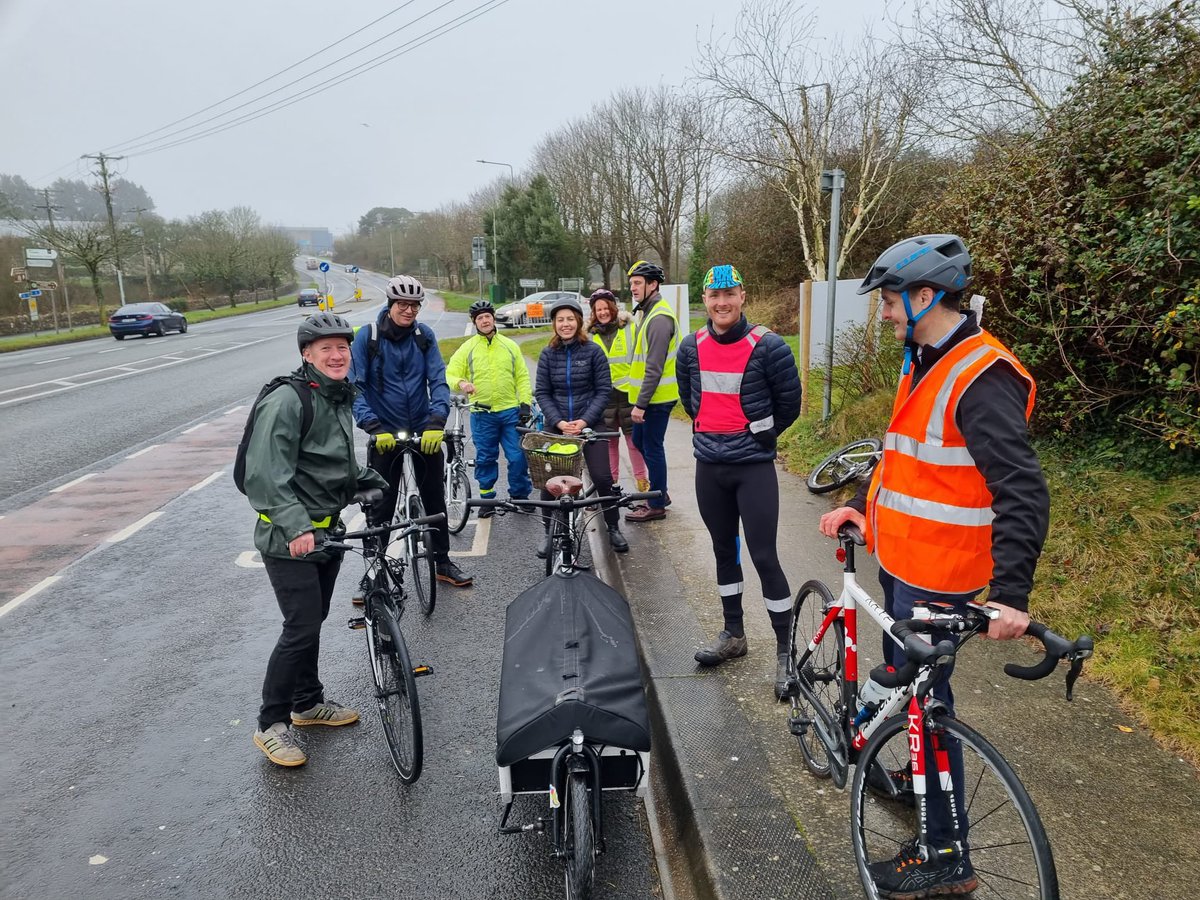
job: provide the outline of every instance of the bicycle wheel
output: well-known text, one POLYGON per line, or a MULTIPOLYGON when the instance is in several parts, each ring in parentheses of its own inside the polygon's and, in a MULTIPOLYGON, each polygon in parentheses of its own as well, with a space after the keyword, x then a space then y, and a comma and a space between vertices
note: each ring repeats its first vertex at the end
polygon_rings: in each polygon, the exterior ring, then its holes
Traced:
POLYGON ((412 783, 420 776, 423 762, 422 726, 415 677, 402 632, 391 610, 382 603, 374 603, 374 625, 369 634, 372 666, 380 715, 391 758, 401 780, 405 783, 412 783))
MULTIPOLYGON (((417 599, 423 614, 428 617, 434 610, 436 603, 436 578, 434 552, 431 545, 431 539, 427 532, 417 531, 406 537, 406 549, 407 559, 406 574, 411 592, 417 599)), ((424 508, 419 496, 409 497, 407 515, 410 520, 424 516, 424 508)))
POLYGON ((595 845, 592 815, 587 786, 588 780, 586 773, 576 772, 570 774, 567 782, 564 809, 564 836, 566 889, 569 900, 591 900, 594 881, 595 845))
POLYGON ((470 511, 467 502, 472 496, 472 489, 465 468, 459 461, 450 466, 446 491, 446 510, 448 531, 452 534, 460 534, 468 520, 470 511))
POLYGON ((813 775, 823 778, 838 774, 844 787, 846 773, 846 746, 841 722, 844 718, 844 625, 841 617, 834 620, 814 650, 809 654, 808 644, 821 626, 827 610, 836 603, 832 593, 823 582, 812 580, 801 586, 794 601, 789 652, 794 682, 791 692, 790 729, 795 736, 808 769, 813 775), (840 749, 841 761, 830 756, 830 744, 840 749))
POLYGON ((549 546, 545 561, 545 576, 551 575, 562 562, 562 550, 561 546, 566 527, 562 512, 556 509, 551 511, 549 521, 549 546))
POLYGON ((876 439, 865 439, 850 443, 833 452, 814 468, 807 477, 806 484, 811 493, 818 494, 827 493, 850 483, 871 471, 882 448, 882 443, 876 439))
MULTIPOLYGON (((1060 896, 1051 849, 1033 802, 1007 762, 992 745, 970 726, 950 716, 938 715, 926 728, 926 736, 936 729, 943 740, 961 745, 963 760, 963 792, 959 804, 959 821, 967 827, 966 858, 962 864, 970 868, 959 876, 970 878, 971 868, 978 883, 971 896, 979 900, 1018 898, 1033 900, 1056 900, 1060 896)), ((907 715, 901 714, 883 723, 865 746, 859 758, 852 791, 852 820, 854 851, 864 890, 869 898, 881 897, 869 868, 872 863, 889 862, 920 833, 913 793, 895 788, 904 782, 900 774, 909 770, 907 715)), ((927 782, 932 788, 937 782, 936 769, 927 773, 927 782)), ((971 885, 962 883, 959 891, 965 893, 971 885)))

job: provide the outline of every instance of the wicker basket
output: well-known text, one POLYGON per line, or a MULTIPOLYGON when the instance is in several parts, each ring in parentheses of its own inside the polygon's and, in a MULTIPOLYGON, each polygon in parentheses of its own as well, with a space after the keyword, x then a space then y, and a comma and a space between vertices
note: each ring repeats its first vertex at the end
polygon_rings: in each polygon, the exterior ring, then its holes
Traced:
POLYGON ((534 487, 544 491, 548 479, 561 475, 565 475, 582 478, 584 458, 582 450, 584 443, 583 439, 567 435, 558 435, 541 432, 532 432, 522 436, 521 445, 527 457, 531 479, 534 487), (574 444, 580 447, 580 453, 569 455, 549 453, 544 449, 553 444, 566 444, 574 444))

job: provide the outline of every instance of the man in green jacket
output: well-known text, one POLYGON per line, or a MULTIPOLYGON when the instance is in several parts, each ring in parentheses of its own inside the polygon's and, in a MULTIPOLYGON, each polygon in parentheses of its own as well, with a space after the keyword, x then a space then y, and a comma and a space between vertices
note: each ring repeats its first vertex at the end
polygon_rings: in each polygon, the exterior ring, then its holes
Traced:
MULTIPOLYGON (((497 334, 493 307, 489 300, 481 300, 472 304, 469 311, 477 333, 461 345, 452 356, 447 367, 447 382, 451 389, 465 393, 476 403, 489 409, 473 411, 471 417, 471 433, 476 448, 475 475, 480 487, 480 498, 491 499, 495 497, 495 485, 499 475, 498 458, 501 444, 506 455, 509 496, 514 499, 528 499, 532 488, 527 461, 521 446, 517 427, 530 412, 532 400, 529 372, 516 342, 497 334)), ((494 508, 479 509, 479 518, 487 518, 494 514, 494 508)))
POLYGON ((282 766, 300 766, 308 760, 296 741, 289 725, 344 725, 357 721, 360 714, 326 698, 318 673, 320 628, 328 614, 342 554, 314 551, 327 532, 335 536, 344 531, 338 516, 360 489, 388 487, 382 475, 358 464, 354 449, 351 405, 355 390, 347 380, 353 329, 344 319, 326 311, 308 318, 298 329, 298 343, 303 362, 296 375, 308 384, 294 389, 284 383, 259 401, 245 460, 245 492, 258 517, 254 537, 284 618, 282 632, 268 662, 254 742, 272 762, 282 766), (307 432, 303 432, 304 405, 298 391, 309 391, 313 414, 307 432))

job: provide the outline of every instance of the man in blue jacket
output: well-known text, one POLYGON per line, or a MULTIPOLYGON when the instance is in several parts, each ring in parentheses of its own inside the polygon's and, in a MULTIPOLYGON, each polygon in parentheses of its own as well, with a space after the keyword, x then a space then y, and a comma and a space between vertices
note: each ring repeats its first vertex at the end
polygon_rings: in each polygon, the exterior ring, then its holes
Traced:
MULTIPOLYGON (((388 306, 372 326, 359 329, 352 346, 352 381, 357 391, 353 407, 356 424, 368 433, 378 435, 374 446, 368 450, 368 465, 388 478, 389 488, 380 504, 373 509, 374 521, 389 521, 394 514, 403 471, 402 453, 392 436, 396 431, 419 435, 424 466, 418 465, 419 490, 427 516, 445 513, 443 435, 449 408, 449 390, 434 330, 415 321, 424 298, 423 285, 414 277, 402 275, 390 279, 385 290, 388 306)), ((445 522, 434 531, 433 547, 436 557, 436 578, 461 588, 473 582, 448 556, 449 538, 445 522)))
POLYGON ((694 653, 697 663, 712 667, 747 654, 742 605, 743 582, 738 521, 763 588, 764 600, 777 643, 776 698, 781 698, 787 691, 791 592, 777 554, 779 492, 775 464, 777 438, 800 414, 801 386, 794 356, 784 340, 764 326, 751 326, 744 315, 745 293, 742 276, 732 265, 711 267, 704 279, 704 301, 708 315, 706 326, 682 339, 677 356, 677 377, 681 403, 693 422, 693 444, 696 463, 695 487, 699 510, 712 539, 724 627, 714 641, 694 653))

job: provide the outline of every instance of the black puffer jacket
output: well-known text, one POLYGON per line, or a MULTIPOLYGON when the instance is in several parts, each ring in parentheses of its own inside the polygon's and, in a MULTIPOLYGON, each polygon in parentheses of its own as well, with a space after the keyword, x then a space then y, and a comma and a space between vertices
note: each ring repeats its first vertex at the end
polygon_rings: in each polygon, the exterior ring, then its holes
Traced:
POLYGON ((603 429, 603 413, 609 401, 612 388, 611 375, 606 355, 599 345, 589 341, 584 343, 572 342, 556 348, 548 345, 539 355, 534 393, 543 412, 548 430, 557 431, 558 422, 582 419, 594 430, 603 429))
MULTIPOLYGON (((773 460, 776 455, 776 437, 794 422, 800 412, 801 386, 794 355, 784 340, 772 332, 768 332, 752 351, 741 385, 740 394, 742 408, 748 420, 753 421, 774 417, 774 428, 754 434, 748 430, 734 434, 693 433, 694 457, 709 463, 742 464, 773 460)), ((681 404, 694 421, 701 403, 701 378, 695 334, 688 334, 681 342, 677 353, 676 368, 681 404)), ((711 338, 722 344, 732 343, 745 337, 752 327, 744 315, 738 324, 720 336, 707 325, 711 338)))

